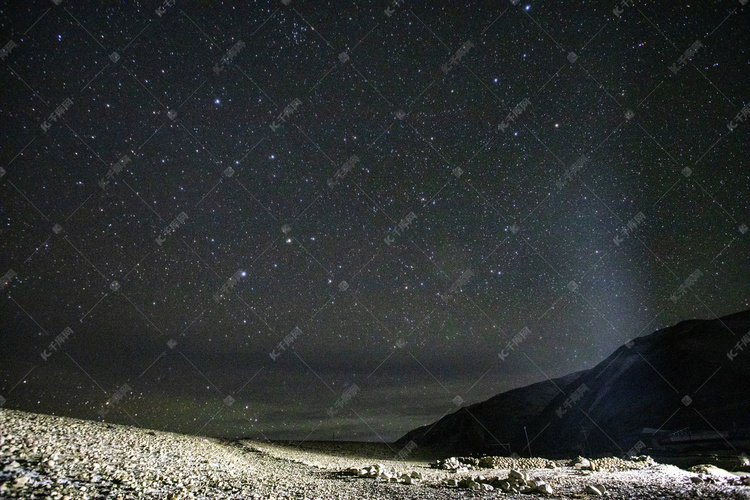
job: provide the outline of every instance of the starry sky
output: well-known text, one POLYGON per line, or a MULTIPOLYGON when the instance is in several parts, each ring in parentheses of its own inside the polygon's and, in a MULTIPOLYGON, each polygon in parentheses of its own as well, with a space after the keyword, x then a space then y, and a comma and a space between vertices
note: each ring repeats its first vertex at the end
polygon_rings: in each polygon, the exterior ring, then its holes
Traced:
POLYGON ((111 7, 60 0, 0 6, 0 277, 0 403, 5 407, 198 434, 265 439, 395 440, 409 430, 511 388, 592 367, 628 340, 688 318, 710 318, 750 308, 750 8, 739 1, 683 2, 665 9, 655 2, 297 2, 133 2, 111 7))

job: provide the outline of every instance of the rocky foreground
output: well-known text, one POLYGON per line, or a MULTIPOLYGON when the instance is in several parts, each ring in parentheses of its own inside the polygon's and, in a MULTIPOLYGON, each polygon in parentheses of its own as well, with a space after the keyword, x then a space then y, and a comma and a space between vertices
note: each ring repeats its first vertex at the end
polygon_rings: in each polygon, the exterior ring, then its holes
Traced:
POLYGON ((656 463, 648 457, 625 460, 610 458, 594 460, 554 461, 538 458, 487 457, 479 459, 453 457, 430 463, 420 449, 392 450, 386 445, 347 443, 300 443, 296 445, 247 441, 229 441, 146 430, 136 428, 0 409, 0 498, 41 498, 62 499, 95 498, 323 498, 327 499, 384 498, 410 499, 485 498, 593 498, 597 497, 645 499, 670 498, 750 499, 750 475, 703 466, 694 472, 656 463))

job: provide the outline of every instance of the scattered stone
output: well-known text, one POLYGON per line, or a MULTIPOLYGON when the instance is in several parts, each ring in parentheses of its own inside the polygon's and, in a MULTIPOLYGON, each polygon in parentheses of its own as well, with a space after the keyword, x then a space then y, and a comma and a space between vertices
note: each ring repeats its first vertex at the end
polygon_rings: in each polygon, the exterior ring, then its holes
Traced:
POLYGON ((421 472, 423 466, 394 460, 389 454, 363 456, 383 456, 384 464, 352 463, 353 451, 338 443, 329 445, 337 451, 316 452, 326 443, 294 447, 284 444, 221 440, 156 432, 152 434, 125 426, 107 427, 102 424, 42 415, 32 421, 21 412, 0 409, 0 433, 13 432, 15 439, 5 437, 0 449, 0 498, 46 498, 52 500, 87 498, 156 498, 182 500, 193 498, 355 498, 390 498, 397 490, 399 497, 521 498, 519 493, 529 494, 526 498, 579 498, 605 496, 621 498, 684 498, 687 490, 690 497, 739 498, 749 491, 750 476, 730 473, 707 465, 691 473, 674 467, 657 464, 649 457, 588 459, 589 469, 582 457, 572 463, 536 458, 489 457, 476 458, 454 457, 439 461, 449 467, 427 474, 421 472), (622 475, 620 479, 612 478, 617 494, 596 483, 598 477, 608 477, 597 471, 622 471, 644 469, 643 473, 622 475), (455 488, 459 485, 467 490, 457 492, 433 491, 434 486, 455 488), (454 474, 458 470, 471 470, 483 467, 482 475, 454 474), (312 467, 339 472, 326 477, 312 467), (694 488, 690 482, 717 486, 694 488), (578 474, 594 474, 589 479, 578 474), (489 472, 489 466, 500 470, 489 472))
POLYGON ((616 457, 606 457, 590 460, 592 471, 617 472, 631 470, 642 470, 653 466, 657 463, 649 456, 645 455, 633 456, 626 460, 616 457))
POLYGON ((592 465, 590 460, 580 456, 574 459, 570 465, 577 469, 582 470, 592 470, 592 465))
POLYGON ((540 493, 549 495, 554 494, 554 491, 552 487, 548 483, 544 483, 537 486, 536 491, 540 493))
POLYGON ((481 488, 481 484, 473 480, 468 480, 465 487, 469 489, 476 490, 482 489, 481 488))
POLYGON ((605 493, 595 486, 591 485, 587 485, 585 488, 584 492, 588 494, 592 494, 598 496, 603 496, 604 494, 605 493))
POLYGON ((524 469, 547 468, 553 469, 557 467, 554 461, 547 459, 536 457, 525 458, 517 457, 519 458, 496 456, 487 456, 480 459, 471 459, 460 457, 457 459, 478 468, 507 469, 524 469))
POLYGON ((31 478, 27 476, 22 476, 15 478, 13 485, 13 486, 17 488, 25 486, 26 484, 30 482, 31 478))
POLYGON ((509 471, 509 479, 515 479, 521 481, 526 481, 526 476, 524 473, 514 469, 509 471))
POLYGON ((450 457, 443 460, 438 460, 433 466, 437 468, 457 472, 461 472, 475 469, 474 461, 479 462, 475 459, 462 457, 450 457))
POLYGON ((701 464, 689 468, 688 471, 708 476, 719 479, 732 479, 736 477, 735 475, 725 470, 710 464, 701 464))

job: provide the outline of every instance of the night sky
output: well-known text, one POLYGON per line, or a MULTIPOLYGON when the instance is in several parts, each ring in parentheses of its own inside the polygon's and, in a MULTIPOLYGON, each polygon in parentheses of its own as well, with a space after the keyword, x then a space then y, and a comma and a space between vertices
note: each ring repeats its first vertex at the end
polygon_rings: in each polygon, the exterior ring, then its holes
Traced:
POLYGON ((672 3, 503 1, 482 3, 259 2, 247 7, 213 2, 132 3, 110 8, 62 1, 11 3, 0 8, 0 168, 0 402, 5 407, 191 433, 250 438, 390 440, 455 410, 511 388, 592 367, 624 342, 685 319, 715 317, 750 308, 750 6, 738 1, 672 3))

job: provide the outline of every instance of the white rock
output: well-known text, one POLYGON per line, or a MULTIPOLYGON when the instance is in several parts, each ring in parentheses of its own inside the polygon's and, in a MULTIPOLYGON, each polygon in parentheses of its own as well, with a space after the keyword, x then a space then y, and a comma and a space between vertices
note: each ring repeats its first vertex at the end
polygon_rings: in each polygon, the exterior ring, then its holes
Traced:
POLYGON ((29 482, 31 478, 27 476, 23 476, 15 478, 14 483, 14 487, 20 487, 24 486, 29 482))
POLYGON ((542 482, 542 484, 540 484, 536 487, 536 491, 543 494, 553 494, 554 492, 553 488, 547 483, 542 482))
POLYGON ((590 494, 592 494, 598 496, 602 496, 604 492, 600 491, 597 487, 591 485, 587 485, 585 488, 584 492, 590 494))
POLYGON ((574 466, 577 469, 587 469, 585 470, 591 469, 591 463, 588 459, 581 457, 580 456, 577 462, 574 466))
POLYGON ((481 489, 482 485, 479 483, 473 480, 469 480, 466 487, 470 489, 475 490, 481 489))
POLYGON ((509 471, 509 479, 513 478, 514 479, 520 480, 525 482, 527 479, 526 475, 523 472, 513 469, 509 471))

